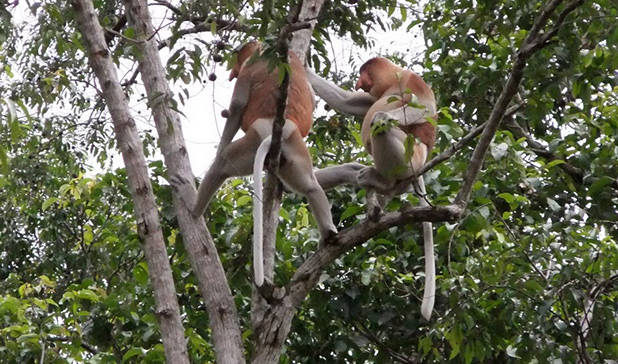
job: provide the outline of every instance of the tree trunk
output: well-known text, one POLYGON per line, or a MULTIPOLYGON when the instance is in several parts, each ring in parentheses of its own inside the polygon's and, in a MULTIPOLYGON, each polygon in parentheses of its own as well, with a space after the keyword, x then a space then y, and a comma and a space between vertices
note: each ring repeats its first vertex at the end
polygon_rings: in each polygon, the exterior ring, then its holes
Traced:
POLYGON ((127 173, 129 185, 133 200, 138 231, 143 247, 149 270, 149 276, 154 290, 155 312, 158 321, 167 360, 171 363, 189 363, 182 324, 172 274, 160 225, 158 213, 145 159, 135 123, 129 112, 128 102, 118 80, 116 70, 105 41, 103 30, 100 26, 91 0, 75 0, 73 4, 76 12, 80 30, 86 42, 90 62, 102 89, 104 98, 113 121, 116 139, 122 154, 127 173))
POLYGON ((191 214, 190 209, 196 196, 194 178, 189 161, 178 115, 171 107, 172 96, 166 78, 166 73, 159 56, 157 46, 153 39, 154 30, 145 0, 125 0, 126 11, 131 26, 135 28, 139 41, 137 45, 140 51, 139 68, 149 101, 158 133, 160 145, 173 189, 173 201, 184 243, 203 298, 205 302, 209 316, 217 362, 226 364, 231 363, 244 363, 243 348, 237 310, 215 245, 202 217, 194 218, 191 214))

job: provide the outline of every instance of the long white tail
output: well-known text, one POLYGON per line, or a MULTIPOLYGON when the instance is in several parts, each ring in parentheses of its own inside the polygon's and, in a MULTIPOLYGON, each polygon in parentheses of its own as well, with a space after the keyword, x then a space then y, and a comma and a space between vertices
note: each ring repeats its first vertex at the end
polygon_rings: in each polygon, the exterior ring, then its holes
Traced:
POLYGON ((265 159, 268 153, 271 143, 272 137, 268 135, 261 143, 256 152, 253 167, 254 188, 253 215, 253 258, 254 276, 255 282, 258 287, 262 286, 264 279, 263 244, 263 198, 262 175, 265 159))
MULTIPOLYGON (((431 222, 423 222, 424 255, 425 263, 425 285, 421 309, 421 314, 426 320, 430 319, 433 309, 435 297, 435 291, 436 287, 435 278, 435 261, 433 245, 433 231, 431 222)), ((426 193, 424 181, 422 176, 418 176, 418 183, 420 191, 424 196, 426 193)), ((423 196, 420 197, 420 206, 428 206, 427 202, 423 196)))

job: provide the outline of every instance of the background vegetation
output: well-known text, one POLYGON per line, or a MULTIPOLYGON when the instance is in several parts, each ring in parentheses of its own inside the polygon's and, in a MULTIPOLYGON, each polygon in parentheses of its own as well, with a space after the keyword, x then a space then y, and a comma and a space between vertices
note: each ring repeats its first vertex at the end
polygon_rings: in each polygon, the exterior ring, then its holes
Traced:
MULTIPOLYGON (((434 224, 438 280, 435 314, 430 322, 420 319, 423 260, 419 223, 389 229, 331 264, 297 314, 280 361, 285 363, 482 362, 608 362, 618 359, 618 84, 618 6, 611 0, 585 1, 568 17, 549 45, 530 57, 514 102, 519 108, 500 125, 464 216, 455 223, 434 224)), ((125 171, 109 161, 117 154, 108 115, 90 71, 70 3, 48 0, 18 5, 32 19, 23 24, 12 17, 16 3, 4 0, 0 15, 0 357, 0 362, 161 362, 164 358, 145 261, 137 233, 125 171)), ((325 3, 314 33, 309 58, 312 67, 340 84, 351 86, 357 75, 356 66, 334 74, 329 43, 339 38, 351 39, 360 50, 375 47, 367 31, 422 28, 427 50, 421 59, 406 49, 386 55, 403 66, 421 66, 423 77, 433 86, 440 108, 436 153, 446 149, 467 132, 487 120, 511 70, 513 57, 545 2, 522 0, 438 0, 419 5, 416 1, 331 0, 325 3)), ((233 49, 250 36, 270 42, 283 24, 292 1, 185 1, 175 5, 160 0, 152 1, 151 11, 169 10, 160 30, 171 55, 167 62, 168 80, 187 86, 208 81, 213 63, 230 61, 233 49), (200 33, 177 45, 180 37, 200 33)), ((191 361, 214 362, 209 321, 183 247, 166 174, 151 130, 141 130, 174 277, 191 361)), ((251 192, 248 184, 239 179, 227 182, 206 215, 240 313, 244 339, 250 337, 250 283, 251 192)), ((277 237, 276 283, 285 284, 302 261, 317 248, 318 234, 304 199, 285 193, 277 237)), ((332 112, 321 112, 308 139, 317 166, 353 161, 371 163, 359 146, 360 121, 332 112)), ((427 189, 435 205, 451 203, 460 187, 475 141, 426 174, 427 189)), ((136 54, 121 2, 95 1, 115 61, 124 66, 134 61, 136 54)), ((358 224, 365 218, 365 191, 342 186, 328 193, 339 229, 358 224)), ((131 71, 123 81, 132 103, 146 102, 131 71)), ((418 200, 405 194, 388 206, 391 211, 418 200)), ((176 108, 182 112, 185 92, 175 94, 176 108)))

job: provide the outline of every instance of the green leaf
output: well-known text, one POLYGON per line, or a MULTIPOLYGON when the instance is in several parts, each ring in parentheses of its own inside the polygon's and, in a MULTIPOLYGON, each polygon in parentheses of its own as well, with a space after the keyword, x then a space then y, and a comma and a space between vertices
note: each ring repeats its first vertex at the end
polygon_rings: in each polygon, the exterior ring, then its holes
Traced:
POLYGON ((8 158, 7 151, 5 147, 0 145, 0 171, 1 171, 3 175, 8 176, 10 172, 10 166, 8 158))
POLYGON ((536 292, 534 293, 539 293, 543 291, 543 287, 535 280, 531 279, 525 282, 524 285, 527 289, 536 292))
POLYGON ((552 161, 546 165, 546 168, 549 169, 553 167, 562 164, 563 164, 567 163, 563 160, 559 160, 557 159, 552 161))
POLYGON ((248 195, 242 195, 244 196, 240 196, 236 201, 237 207, 240 207, 248 204, 252 202, 252 197, 248 195))
POLYGON ((361 273, 361 283, 365 286, 369 286, 371 283, 371 272, 366 270, 361 273))
POLYGON ((389 96, 387 99, 387 103, 393 103, 397 102, 401 100, 401 98, 397 96, 389 96))
POLYGON ((8 113, 8 121, 9 125, 14 122, 17 121, 17 115, 14 102, 10 99, 6 98, 2 98, 0 101, 7 105, 8 113))
POLYGON ((278 85, 281 85, 283 81, 285 76, 287 75, 289 76, 291 72, 291 69, 288 63, 282 63, 277 66, 278 71, 278 85))
POLYGON ((130 359, 139 356, 143 356, 145 352, 144 349, 138 347, 134 347, 130 349, 123 355, 122 359, 123 363, 128 361, 130 359))
POLYGON ((306 207, 303 206, 298 209, 297 214, 297 216, 301 219, 297 220, 300 225, 300 226, 305 227, 309 226, 309 212, 306 207))
POLYGON ((559 204, 554 200, 550 198, 547 198, 546 200, 548 205, 552 211, 559 211, 561 208, 559 204))
POLYGON ((56 287, 56 282, 52 281, 50 278, 45 275, 44 275, 39 276, 39 277, 41 284, 45 285, 45 286, 53 288, 56 287))
POLYGON ((133 269, 132 273, 135 280, 138 284, 142 285, 146 285, 148 281, 148 268, 146 263, 144 262, 139 262, 133 269))
POLYGON ((355 216, 363 212, 364 208, 362 206, 356 205, 352 205, 347 207, 341 215, 340 220, 344 220, 352 216, 355 216))
POLYGON ((508 193, 504 192, 506 193, 502 193, 498 194, 498 198, 499 197, 503 199, 508 203, 510 204, 514 202, 515 201, 515 197, 512 194, 508 193))
POLYGON ((76 292, 75 293, 75 297, 81 299, 83 299, 94 302, 98 302, 100 298, 95 292, 89 289, 82 289, 76 292))

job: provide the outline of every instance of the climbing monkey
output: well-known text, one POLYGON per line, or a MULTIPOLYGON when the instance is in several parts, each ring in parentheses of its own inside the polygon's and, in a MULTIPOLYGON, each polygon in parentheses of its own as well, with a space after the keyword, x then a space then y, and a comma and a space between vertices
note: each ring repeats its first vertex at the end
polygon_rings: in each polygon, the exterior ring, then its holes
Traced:
MULTIPOLYGON (((268 62, 261 58, 261 45, 257 42, 249 42, 237 52, 237 61, 230 74, 230 80, 237 78, 229 108, 229 112, 215 159, 201 183, 193 210, 193 216, 199 216, 204 212, 215 192, 228 177, 249 175, 253 170, 254 178, 254 276, 257 287, 264 283, 263 260, 262 172, 271 141, 272 129, 279 97, 279 88, 277 70, 269 70, 268 62), (231 142, 239 128, 245 132, 245 136, 231 142)), ((309 132, 313 119, 314 95, 308 82, 304 66, 295 54, 290 51, 288 58, 291 71, 287 103, 281 141, 281 162, 277 175, 287 187, 304 195, 317 222, 321 237, 321 241, 325 241, 338 232, 333 223, 328 200, 314 173, 311 157, 303 139, 309 132)), ((323 175, 325 183, 336 183, 340 180, 328 172, 323 175)))

